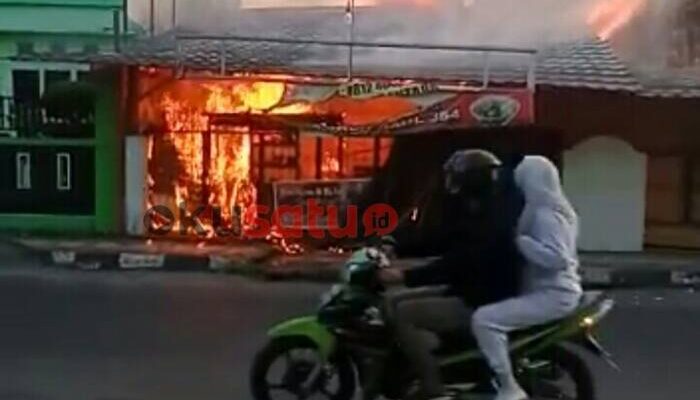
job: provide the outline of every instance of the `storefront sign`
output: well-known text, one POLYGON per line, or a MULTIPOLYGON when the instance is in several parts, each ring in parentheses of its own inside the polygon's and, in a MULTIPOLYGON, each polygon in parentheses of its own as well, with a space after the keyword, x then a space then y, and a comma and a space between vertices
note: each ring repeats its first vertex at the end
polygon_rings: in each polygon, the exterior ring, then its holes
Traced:
POLYGON ((369 183, 370 179, 344 179, 338 180, 288 181, 273 183, 274 201, 274 206, 277 211, 282 207, 302 207, 302 217, 300 221, 291 214, 280 213, 281 224, 284 228, 301 229, 309 229, 309 223, 313 222, 313 229, 330 229, 337 228, 338 224, 342 224, 344 219, 347 214, 349 206, 356 205, 360 196, 369 183), (315 217, 315 221, 310 221, 307 205, 309 200, 313 200, 319 207, 326 211, 324 215, 315 217), (331 224, 329 220, 329 210, 337 209, 337 214, 332 217, 335 223, 331 224))
POLYGON ((390 133, 395 135, 414 133, 440 129, 480 127, 497 127, 528 124, 534 122, 533 98, 532 92, 524 90, 518 91, 513 90, 501 93, 458 93, 451 97, 428 106, 412 114, 378 124, 355 126, 334 126, 319 124, 306 126, 306 130, 339 135, 367 136, 390 133))
POLYGON ((420 83, 398 84, 387 82, 355 82, 342 85, 338 90, 337 94, 344 97, 349 97, 357 99, 364 99, 382 96, 410 97, 419 96, 437 91, 437 85, 430 83, 420 83))

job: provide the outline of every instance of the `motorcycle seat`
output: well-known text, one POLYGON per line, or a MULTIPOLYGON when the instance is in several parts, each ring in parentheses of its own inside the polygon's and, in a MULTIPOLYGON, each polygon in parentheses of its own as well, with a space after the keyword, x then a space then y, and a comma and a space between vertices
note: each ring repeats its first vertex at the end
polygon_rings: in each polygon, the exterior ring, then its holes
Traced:
MULTIPOLYGON (((595 305, 605 297, 604 291, 588 291, 583 294, 579 305, 571 314, 559 319, 540 325, 534 326, 512 332, 508 335, 513 340, 529 336, 538 332, 546 331, 559 325, 564 321, 571 318, 578 318, 580 312, 595 305)), ((457 350, 476 347, 476 343, 470 331, 460 331, 440 335, 440 339, 441 345, 435 354, 448 354, 457 350)))

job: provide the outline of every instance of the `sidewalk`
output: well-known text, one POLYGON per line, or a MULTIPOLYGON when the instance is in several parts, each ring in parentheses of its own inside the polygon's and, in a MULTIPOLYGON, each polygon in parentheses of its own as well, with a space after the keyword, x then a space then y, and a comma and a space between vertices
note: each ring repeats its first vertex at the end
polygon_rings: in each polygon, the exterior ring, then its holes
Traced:
MULTIPOLYGON (((340 269, 348 255, 308 249, 304 255, 286 255, 271 245, 261 242, 240 242, 218 243, 163 239, 153 240, 126 238, 72 239, 12 238, 11 243, 22 248, 52 264, 85 270, 119 269, 126 270, 147 269, 173 271, 214 271, 250 275, 272 280, 305 280, 331 282, 338 279, 340 269)), ((593 287, 669 287, 700 285, 700 252, 670 252, 654 251, 643 253, 582 253, 582 274, 585 285, 593 287)), ((400 259, 394 264, 400 267, 407 268, 424 264, 430 259, 400 259)))
POLYGON ((50 264, 85 270, 113 270, 118 269, 127 270, 146 269, 176 271, 212 271, 243 268, 263 263, 269 258, 281 254, 277 249, 264 243, 255 242, 217 243, 189 240, 160 239, 154 240, 135 238, 60 239, 44 238, 14 238, 8 240, 13 244, 23 248, 29 253, 34 253, 50 264))

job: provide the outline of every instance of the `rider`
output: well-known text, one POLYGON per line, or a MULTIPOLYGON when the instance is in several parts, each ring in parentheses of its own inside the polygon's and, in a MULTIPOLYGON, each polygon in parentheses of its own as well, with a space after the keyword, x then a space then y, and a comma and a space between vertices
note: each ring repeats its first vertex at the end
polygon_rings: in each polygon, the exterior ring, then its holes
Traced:
POLYGON ((444 166, 445 184, 449 207, 445 222, 451 225, 448 237, 448 249, 444 255, 429 265, 406 271, 391 269, 382 270, 381 277, 384 282, 404 282, 407 287, 420 289, 402 291, 388 299, 389 319, 394 325, 399 343, 421 378, 423 398, 441 398, 448 395, 441 381, 438 367, 432 353, 432 345, 425 337, 425 332, 440 333, 468 330, 473 310, 481 306, 501 301, 516 296, 519 289, 520 260, 514 244, 514 231, 522 204, 506 169, 495 155, 483 150, 464 150, 454 153, 444 166))
POLYGON ((574 311, 579 303, 582 292, 579 275, 577 271, 579 263, 576 248, 578 229, 578 217, 562 191, 557 168, 546 158, 538 156, 527 156, 515 169, 515 181, 525 195, 526 205, 518 223, 516 244, 528 263, 523 278, 523 294, 518 297, 479 308, 473 315, 472 329, 480 347, 499 381, 499 390, 496 400, 524 400, 528 397, 513 375, 508 347, 508 332, 546 323, 564 317, 574 311))

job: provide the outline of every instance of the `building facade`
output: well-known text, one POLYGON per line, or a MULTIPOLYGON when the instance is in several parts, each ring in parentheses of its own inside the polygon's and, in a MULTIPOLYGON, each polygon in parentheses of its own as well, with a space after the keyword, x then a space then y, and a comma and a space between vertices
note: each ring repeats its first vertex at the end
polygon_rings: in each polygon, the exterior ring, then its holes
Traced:
POLYGON ((0 0, 0 162, 1 167, 0 190, 0 229, 45 232, 77 232, 114 231, 116 227, 115 180, 118 153, 113 142, 116 132, 109 127, 115 123, 112 117, 117 109, 108 89, 116 77, 90 77, 90 64, 82 61, 97 54, 111 52, 134 33, 133 26, 123 29, 128 23, 124 17, 122 0, 0 0), (82 89, 85 99, 95 95, 87 93, 99 85, 106 85, 105 96, 98 96, 96 106, 86 105, 80 113, 47 108, 47 94, 54 90, 57 103, 68 102, 82 89))

